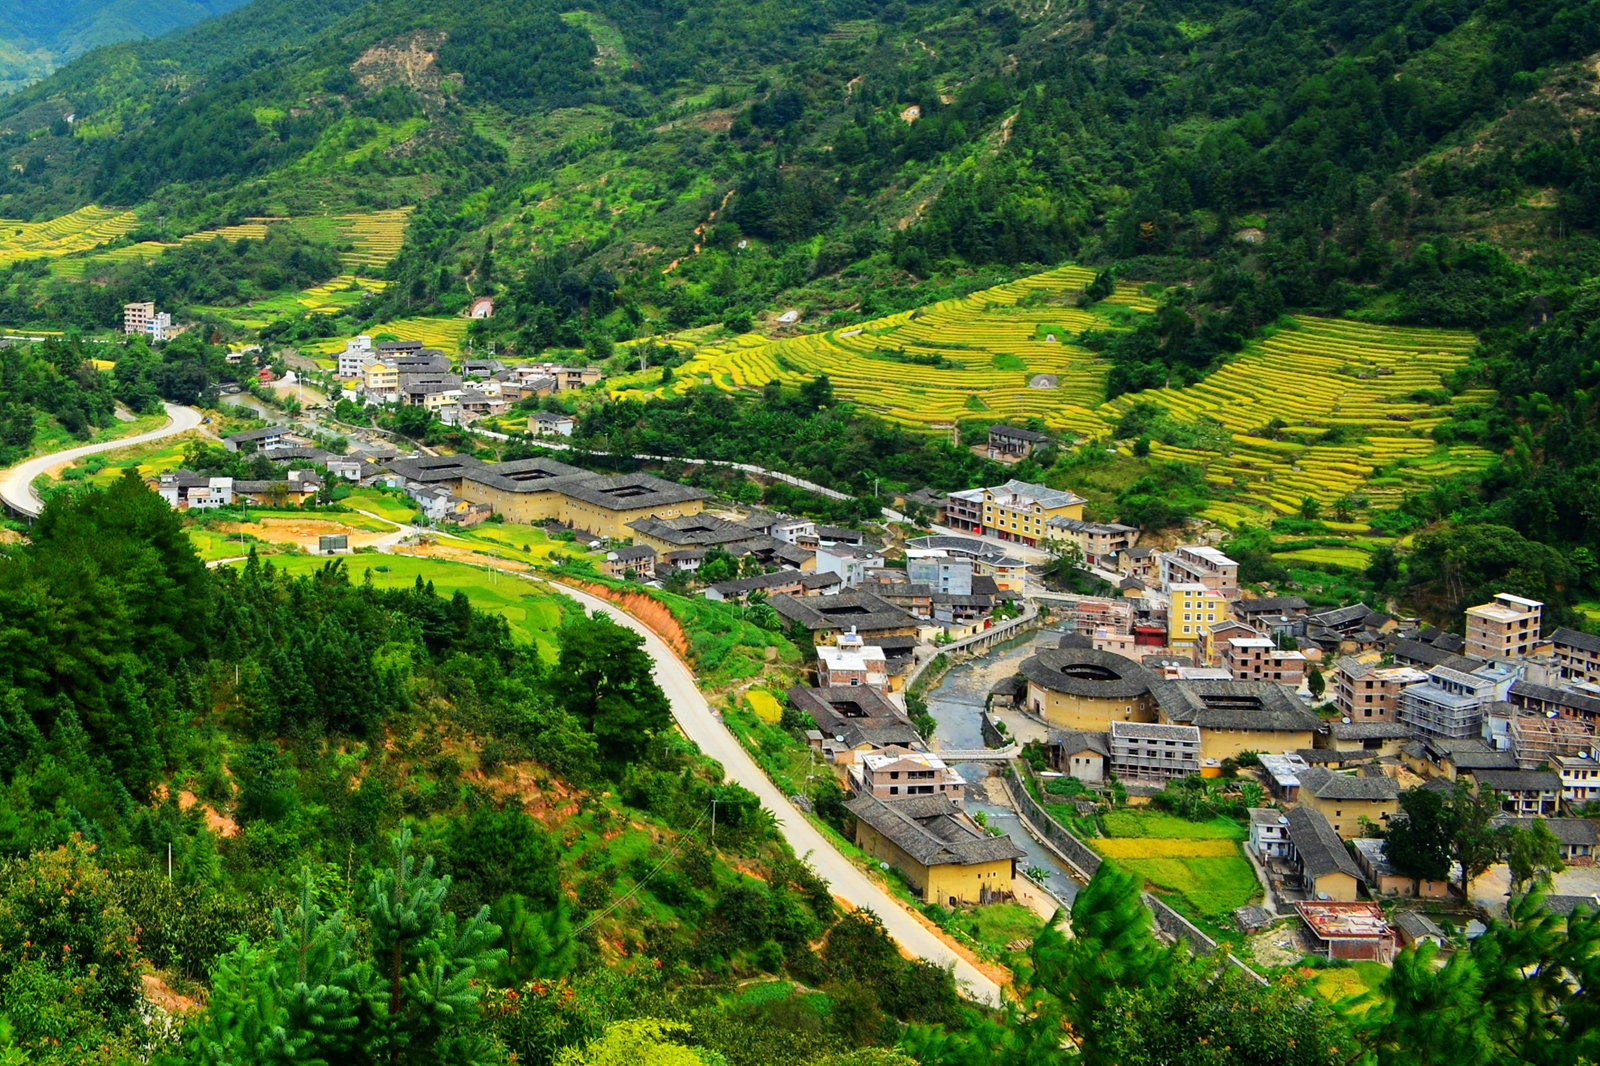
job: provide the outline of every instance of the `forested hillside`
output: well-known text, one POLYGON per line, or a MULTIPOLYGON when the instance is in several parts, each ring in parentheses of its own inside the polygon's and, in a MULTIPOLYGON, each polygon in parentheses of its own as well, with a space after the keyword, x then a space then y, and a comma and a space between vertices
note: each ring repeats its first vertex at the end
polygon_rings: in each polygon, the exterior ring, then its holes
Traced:
POLYGON ((53 69, 76 56, 100 46, 132 39, 158 36, 240 6, 245 0, 38 0, 7 0, 0 4, 0 92, 16 88, 46 75, 53 69))

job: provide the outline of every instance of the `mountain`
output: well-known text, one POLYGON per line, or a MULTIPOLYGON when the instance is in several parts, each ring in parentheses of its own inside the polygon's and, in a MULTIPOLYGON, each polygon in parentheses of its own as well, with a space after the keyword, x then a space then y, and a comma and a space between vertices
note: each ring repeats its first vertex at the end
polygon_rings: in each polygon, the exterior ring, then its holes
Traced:
POLYGON ((57 0, 48 4, 32 0, 3 0, 0 4, 0 92, 16 89, 40 78, 65 61, 100 46, 138 38, 156 37, 241 6, 246 0, 57 0))

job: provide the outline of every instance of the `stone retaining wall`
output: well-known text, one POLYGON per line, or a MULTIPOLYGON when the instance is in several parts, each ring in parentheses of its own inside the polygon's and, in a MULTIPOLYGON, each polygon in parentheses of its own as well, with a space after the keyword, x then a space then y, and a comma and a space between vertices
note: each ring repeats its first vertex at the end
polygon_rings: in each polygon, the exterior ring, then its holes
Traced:
MULTIPOLYGON (((1041 834, 1065 856, 1077 876, 1085 881, 1098 870, 1103 860, 1100 855, 1049 815, 1028 789, 1016 762, 1007 765, 1003 773, 1014 799, 1021 811, 1041 834)), ((1157 928, 1172 939, 1187 942, 1196 954, 1213 954, 1219 951, 1219 944, 1164 902, 1148 893, 1143 893, 1142 900, 1151 912, 1157 928)), ((1260 984, 1267 985, 1267 981, 1231 953, 1225 953, 1226 962, 1260 984)))

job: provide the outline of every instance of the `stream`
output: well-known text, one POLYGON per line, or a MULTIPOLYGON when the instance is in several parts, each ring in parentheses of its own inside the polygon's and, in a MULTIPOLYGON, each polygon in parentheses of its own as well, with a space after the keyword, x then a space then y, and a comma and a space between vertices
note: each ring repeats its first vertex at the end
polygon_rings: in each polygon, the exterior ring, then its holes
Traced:
MULTIPOLYGON (((940 748, 969 749, 985 747, 981 727, 981 716, 989 689, 997 682, 1015 673, 1020 663, 1034 653, 1034 640, 1044 631, 1036 630, 953 667, 936 686, 925 693, 930 713, 938 725, 934 734, 940 748)), ((1019 862, 1019 868, 1036 867, 1046 871, 1045 884, 1059 899, 1070 904, 1081 887, 1048 848, 1030 835, 1010 808, 989 801, 984 793, 991 787, 998 795, 1003 787, 998 779, 990 783, 984 780, 999 764, 987 763, 958 763, 953 766, 969 784, 965 807, 970 814, 984 813, 990 826, 1000 828, 1027 856, 1019 862)))

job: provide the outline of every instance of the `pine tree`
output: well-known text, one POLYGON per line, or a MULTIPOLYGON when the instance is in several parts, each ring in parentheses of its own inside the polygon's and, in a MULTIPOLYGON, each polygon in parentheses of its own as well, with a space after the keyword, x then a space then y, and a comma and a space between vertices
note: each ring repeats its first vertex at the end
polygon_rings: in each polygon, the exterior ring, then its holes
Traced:
POLYGON ((490 971, 505 954, 494 946, 501 932, 489 919, 486 905, 458 931, 456 916, 441 906, 450 881, 435 874, 431 856, 419 868, 410 852, 411 831, 403 826, 393 842, 394 864, 373 882, 366 914, 371 924, 379 981, 370 998, 377 1026, 377 1060, 396 1066, 466 1066, 491 1060, 490 1045, 472 1029, 480 994, 473 977, 490 971))

